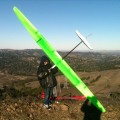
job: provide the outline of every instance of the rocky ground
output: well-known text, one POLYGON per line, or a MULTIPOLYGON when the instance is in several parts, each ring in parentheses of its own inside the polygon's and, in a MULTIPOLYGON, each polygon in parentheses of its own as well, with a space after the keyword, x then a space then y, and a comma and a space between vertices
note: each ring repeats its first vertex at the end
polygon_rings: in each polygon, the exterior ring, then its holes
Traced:
MULTIPOLYGON (((1 74, 0 79, 0 85, 2 86, 7 83, 7 85, 11 83, 15 84, 11 84, 12 88, 1 88, 0 91, 0 120, 83 120, 84 116, 84 114, 81 110, 82 104, 83 106, 84 101, 68 100, 63 100, 58 103, 54 103, 51 110, 48 110, 44 108, 42 104, 42 100, 40 96, 42 90, 40 88, 39 90, 39 85, 38 81, 35 81, 37 77, 27 76, 19 76, 7 75, 1 74)), ((101 120, 120 120, 120 92, 119 94, 120 88, 120 81, 119 83, 120 70, 108 70, 110 71, 95 72, 85 73, 87 72, 79 73, 78 74, 86 83, 93 92, 104 106, 106 108, 106 112, 101 114, 101 120), (100 76, 100 77, 97 81, 98 76, 100 76), (84 77, 86 80, 83 79, 84 77), (93 81, 94 79, 94 82, 90 82, 93 81)), ((61 96, 68 95, 72 93, 72 95, 80 95, 80 92, 77 91, 75 87, 68 83, 68 87, 67 85, 65 89, 63 85, 63 88, 57 91, 63 91, 59 95, 61 96)), ((66 79, 62 76, 61 76, 57 78, 59 84, 61 82, 60 86, 65 84, 63 84, 66 79)), ((92 119, 95 120, 97 119, 92 119)))
MULTIPOLYGON (((52 105, 52 109, 50 110, 45 109, 42 104, 42 100, 39 97, 31 96, 17 98, 15 99, 8 96, 7 95, 6 99, 0 101, 0 120, 83 120, 84 114, 81 110, 81 107, 84 102, 84 101, 66 100, 60 101, 59 103, 55 103, 52 105)), ((101 114, 101 120, 120 120, 120 113, 119 115, 120 109, 120 103, 117 101, 112 101, 109 99, 101 99, 101 100, 104 105, 106 109, 106 112, 101 114)))

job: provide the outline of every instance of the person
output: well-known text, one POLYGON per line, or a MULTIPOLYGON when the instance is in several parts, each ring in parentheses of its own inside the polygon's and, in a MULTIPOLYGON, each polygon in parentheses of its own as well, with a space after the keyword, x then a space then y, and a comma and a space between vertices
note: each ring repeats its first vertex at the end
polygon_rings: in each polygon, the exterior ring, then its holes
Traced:
POLYGON ((51 98, 55 97, 53 95, 53 88, 57 85, 57 81, 55 75, 58 71, 57 67, 56 67, 52 69, 51 70, 52 64, 50 62, 49 58, 46 56, 42 56, 41 59, 40 64, 38 68, 37 74, 39 82, 41 86, 44 90, 44 95, 45 93, 43 103, 45 108, 50 109, 51 109, 51 106, 53 102, 51 98))
POLYGON ((101 114, 102 112, 97 108, 87 99, 86 100, 83 105, 82 104, 81 110, 84 114, 84 116, 83 120, 101 120, 101 114))

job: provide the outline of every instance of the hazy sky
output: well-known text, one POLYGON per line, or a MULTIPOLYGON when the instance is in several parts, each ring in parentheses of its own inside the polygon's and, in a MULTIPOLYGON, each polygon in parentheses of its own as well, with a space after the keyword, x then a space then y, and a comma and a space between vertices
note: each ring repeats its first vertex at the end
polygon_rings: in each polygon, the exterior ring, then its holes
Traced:
MULTIPOLYGON (((120 0, 0 0, 0 49, 38 49, 39 47, 20 22, 16 16, 13 11, 13 7, 15 6, 19 8, 23 13, 43 35, 52 45, 55 49, 60 50, 69 50, 76 46, 80 41, 75 32, 76 28, 82 35, 86 36, 92 33, 92 34, 88 39, 89 42, 94 49, 95 50, 120 50, 120 0)), ((87 46, 81 45, 75 50, 88 50, 87 46)))

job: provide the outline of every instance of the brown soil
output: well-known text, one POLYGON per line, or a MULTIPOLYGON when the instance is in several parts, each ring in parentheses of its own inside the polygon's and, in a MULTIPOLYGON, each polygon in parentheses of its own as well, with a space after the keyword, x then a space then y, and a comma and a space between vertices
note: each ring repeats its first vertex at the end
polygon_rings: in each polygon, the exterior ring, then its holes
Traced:
MULTIPOLYGON (((6 97, 6 99, 0 101, 0 120, 83 120, 84 114, 81 110, 81 106, 83 105, 84 101, 68 100, 61 100, 59 104, 55 103, 53 105, 51 110, 48 110, 43 107, 42 102, 42 98, 41 100, 40 95, 36 97, 30 96, 22 97, 14 99, 9 96, 6 97)), ((120 113, 119 115, 120 109, 120 84, 119 80, 120 76, 120 70, 107 70, 109 71, 93 72, 85 73, 87 72, 80 73, 76 73, 81 77, 79 78, 88 77, 89 77, 89 80, 84 80, 84 81, 89 87, 91 91, 95 94, 106 109, 106 112, 101 114, 101 120, 120 120, 120 113), (97 76, 101 76, 97 81, 91 82, 94 78, 95 80, 97 76)), ((16 76, 1 74, 0 83, 1 85, 11 83, 11 81, 23 80, 27 80, 32 79, 37 80, 37 78, 36 77, 26 76, 28 77, 20 76, 16 76)), ((68 84, 68 88, 62 88, 62 92, 58 95, 64 96, 62 95, 69 95, 70 92, 73 95, 80 95, 79 91, 77 91, 69 82, 68 84)), ((32 88, 39 87, 39 85, 38 81, 32 81, 34 82, 29 82, 25 84, 28 88, 28 86, 32 88)), ((57 78, 58 79, 58 83, 64 83, 66 79, 62 76, 57 78)))

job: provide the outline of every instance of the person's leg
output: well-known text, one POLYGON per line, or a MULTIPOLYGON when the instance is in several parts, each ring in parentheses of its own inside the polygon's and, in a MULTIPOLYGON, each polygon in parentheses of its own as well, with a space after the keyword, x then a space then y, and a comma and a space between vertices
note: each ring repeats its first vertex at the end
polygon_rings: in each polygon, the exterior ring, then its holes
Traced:
POLYGON ((49 101, 49 105, 51 105, 54 101, 53 88, 52 86, 50 89, 50 94, 49 101))
POLYGON ((45 96, 44 97, 43 103, 47 105, 48 105, 49 101, 49 93, 50 89, 48 88, 47 87, 44 91, 45 96))
POLYGON ((53 87, 50 87, 50 97, 54 96, 53 95, 53 87))
POLYGON ((50 88, 48 88, 44 90, 45 94, 44 100, 43 101, 44 107, 48 109, 49 111, 51 108, 51 106, 49 106, 49 102, 50 94, 50 88))
POLYGON ((53 89, 53 96, 56 97, 57 97, 57 89, 56 85, 53 89))

